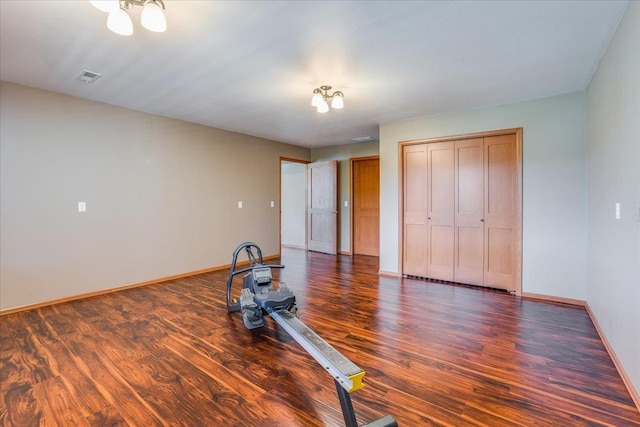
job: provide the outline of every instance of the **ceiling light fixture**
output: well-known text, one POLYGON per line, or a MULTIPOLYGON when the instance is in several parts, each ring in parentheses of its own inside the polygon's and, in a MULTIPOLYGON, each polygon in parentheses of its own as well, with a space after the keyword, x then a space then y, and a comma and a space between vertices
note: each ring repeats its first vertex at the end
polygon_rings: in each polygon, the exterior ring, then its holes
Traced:
POLYGON ((142 6, 141 21, 142 26, 148 30, 155 32, 165 32, 167 27, 166 20, 163 12, 164 6, 163 0, 89 0, 93 6, 102 11, 109 13, 107 20, 107 27, 113 32, 122 35, 128 36, 133 34, 133 23, 127 11, 135 6, 142 6))
POLYGON ((331 107, 334 109, 342 109, 344 106, 344 94, 340 91, 336 91, 329 95, 328 92, 333 87, 328 85, 324 85, 319 88, 314 89, 312 98, 311 103, 312 106, 316 107, 319 113, 325 113, 329 111, 329 107, 328 100, 331 99, 331 107))

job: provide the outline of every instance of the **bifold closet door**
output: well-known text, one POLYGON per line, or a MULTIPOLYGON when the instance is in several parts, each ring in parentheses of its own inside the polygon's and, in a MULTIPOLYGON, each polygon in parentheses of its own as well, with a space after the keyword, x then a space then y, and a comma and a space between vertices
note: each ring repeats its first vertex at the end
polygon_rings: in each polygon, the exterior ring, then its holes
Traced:
POLYGON ((404 221, 403 274, 509 290, 517 293, 521 292, 520 270, 521 244, 521 135, 517 133, 484 135, 464 139, 422 143, 403 147, 404 196, 404 221))
POLYGON ((404 189, 404 227, 403 274, 450 281, 453 280, 454 250, 454 142, 450 142, 422 144, 403 147, 404 189))
POLYGON ((462 283, 477 285, 483 285, 484 281, 484 186, 483 137, 465 140, 455 141, 455 230, 454 281, 462 283))
POLYGON ((454 169, 454 160, 455 154, 453 141, 427 144, 427 257, 427 277, 443 280, 452 281, 454 277, 454 185, 455 178, 454 169))
POLYGON ((513 290, 514 284, 518 282, 519 232, 519 221, 520 215, 518 190, 519 180, 517 143, 515 134, 484 137, 484 154, 485 228, 484 251, 485 263, 484 286, 513 290))
POLYGON ((427 238, 427 144, 403 146, 403 175, 404 199, 403 213, 404 217, 403 238, 404 245, 403 252, 403 274, 423 277, 427 277, 427 253, 426 248, 427 238))

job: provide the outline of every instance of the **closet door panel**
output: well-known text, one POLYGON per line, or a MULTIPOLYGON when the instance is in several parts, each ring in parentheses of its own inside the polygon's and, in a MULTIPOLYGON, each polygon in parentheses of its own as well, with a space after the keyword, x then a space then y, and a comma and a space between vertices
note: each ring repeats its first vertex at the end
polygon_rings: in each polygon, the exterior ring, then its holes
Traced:
POLYGON ((404 219, 403 236, 404 240, 403 253, 403 274, 427 277, 427 151, 426 144, 407 146, 403 147, 404 183, 404 204, 403 211, 404 219))
POLYGON ((484 203, 483 138, 455 141, 455 234, 454 257, 454 281, 467 284, 482 285, 484 280, 484 203))
POLYGON ((427 145, 427 181, 428 185, 427 198, 427 217, 428 221, 427 236, 428 241, 427 272, 428 277, 442 280, 453 281, 454 251, 454 141, 448 141, 440 143, 431 143, 427 145))
MULTIPOLYGON (((488 270, 493 276, 504 275, 511 275, 514 267, 513 258, 511 254, 514 248, 512 243, 514 239, 513 230, 508 228, 495 227, 491 227, 487 229, 488 265, 488 270)), ((500 284, 499 277, 493 277, 493 284, 500 284)))
POLYGON ((516 257, 518 253, 516 249, 519 208, 519 200, 517 186, 519 181, 516 136, 512 134, 485 138, 484 162, 485 172, 485 248, 484 252, 485 260, 485 268, 484 281, 486 286, 512 290, 516 281, 517 271, 516 257))
POLYGON ((428 275, 433 278, 444 280, 453 280, 452 274, 453 254, 454 241, 451 237, 453 229, 453 226, 443 225, 431 225, 429 229, 430 237, 428 275))

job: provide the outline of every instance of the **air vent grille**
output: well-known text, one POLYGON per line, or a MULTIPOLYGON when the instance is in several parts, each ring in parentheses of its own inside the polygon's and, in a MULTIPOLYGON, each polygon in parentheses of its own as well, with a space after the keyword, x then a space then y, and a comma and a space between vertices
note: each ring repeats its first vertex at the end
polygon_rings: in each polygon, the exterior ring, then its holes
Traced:
POLYGON ((76 80, 82 81, 88 83, 92 83, 96 81, 97 79, 101 77, 101 74, 86 70, 83 70, 76 78, 76 80))
POLYGON ((371 141, 375 139, 371 136, 363 136, 365 137, 361 137, 353 138, 352 141, 358 142, 362 142, 371 141))

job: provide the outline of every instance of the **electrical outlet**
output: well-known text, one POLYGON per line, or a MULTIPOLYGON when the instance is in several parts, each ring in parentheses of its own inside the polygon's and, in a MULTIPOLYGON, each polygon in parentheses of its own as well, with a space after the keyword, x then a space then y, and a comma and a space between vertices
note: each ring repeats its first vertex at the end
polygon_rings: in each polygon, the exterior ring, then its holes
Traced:
POLYGON ((273 208, 275 207, 275 202, 273 201, 270 202, 270 207, 273 208))
POLYGON ((78 212, 86 212, 86 202, 78 202, 78 212))
POLYGON ((242 201, 238 201, 238 208, 243 208, 243 203, 242 201))

